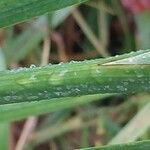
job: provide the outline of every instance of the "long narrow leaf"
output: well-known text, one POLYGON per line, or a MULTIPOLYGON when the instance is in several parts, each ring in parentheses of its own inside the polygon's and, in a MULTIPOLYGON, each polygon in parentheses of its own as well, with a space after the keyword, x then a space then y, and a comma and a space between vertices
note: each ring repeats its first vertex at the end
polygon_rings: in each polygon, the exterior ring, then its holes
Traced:
POLYGON ((9 123, 1 123, 0 121, 0 149, 3 150, 8 150, 9 148, 8 142, 9 140, 9 131, 10 127, 9 123))
POLYGON ((140 142, 131 143, 125 144, 115 145, 111 145, 107 146, 94 148, 95 147, 91 148, 87 148, 82 150, 149 150, 150 148, 150 141, 142 141, 140 142))
POLYGON ((33 17, 39 16, 44 14, 50 12, 61 9, 62 8, 76 4, 79 4, 88 0, 1 0, 0 3, 0 28, 3 27, 4 27, 24 21, 33 17))
POLYGON ((127 142, 132 142, 138 139, 141 135, 145 133, 150 126, 150 121, 149 117, 150 111, 150 103, 146 104, 138 113, 124 128, 108 143, 113 144, 119 144, 127 142))
POLYGON ((47 22, 46 17, 43 16, 41 17, 33 22, 33 23, 16 38, 12 37, 13 39, 8 44, 6 41, 6 43, 3 49, 4 49, 5 55, 7 59, 7 63, 16 62, 21 60, 25 58, 29 52, 30 52, 37 47, 37 46, 42 40, 47 33, 46 28, 45 30, 46 22, 47 22), (41 30, 41 26, 43 27, 41 30), (17 56, 16 54, 17 52, 17 56))
POLYGON ((74 98, 62 98, 49 100, 36 102, 32 102, 28 103, 29 102, 21 103, 12 104, 4 105, 0 105, 0 122, 15 121, 26 118, 30 116, 35 116, 52 112, 61 110, 63 109, 75 107, 81 105, 95 101, 97 101, 109 96, 109 94, 105 94, 107 95, 91 95, 74 98))
POLYGON ((138 60, 139 63, 136 62, 134 56, 130 57, 123 63, 114 63, 108 59, 109 63, 106 63, 105 59, 103 60, 95 60, 79 62, 75 62, 63 64, 55 65, 49 65, 45 67, 37 67, 31 66, 31 68, 21 68, 17 70, 8 71, 0 72, 0 104, 5 104, 36 101, 47 99, 57 98, 64 97, 70 97, 86 95, 95 94, 102 93, 100 94, 111 93, 133 93, 137 92, 150 91, 150 62, 149 55, 150 51, 149 50, 146 52, 143 51, 143 54, 139 54, 138 60), (143 63, 143 59, 148 61, 143 63), (134 64, 131 60, 135 61, 135 63, 134 64))

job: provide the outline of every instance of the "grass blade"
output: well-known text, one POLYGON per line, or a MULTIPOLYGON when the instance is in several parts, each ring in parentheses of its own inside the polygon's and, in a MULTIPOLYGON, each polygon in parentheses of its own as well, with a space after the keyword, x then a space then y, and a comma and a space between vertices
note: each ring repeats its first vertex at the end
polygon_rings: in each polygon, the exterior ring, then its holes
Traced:
POLYGON ((0 71, 4 70, 5 68, 6 70, 6 63, 3 52, 2 51, 1 46, 0 49, 0 71))
MULTIPOLYGON (((44 67, 37 67, 31 66, 31 68, 21 68, 17 70, 8 71, 0 72, 0 104, 6 104, 35 101, 44 100, 55 98, 66 97, 70 97, 86 95, 95 94, 102 93, 100 94, 111 93, 130 93, 141 92, 145 91, 146 92, 150 90, 150 69, 149 60, 150 62, 149 55, 149 49, 147 53, 143 52, 142 56, 138 60, 139 64, 131 62, 126 64, 126 62, 119 64, 121 63, 114 64, 111 60, 111 64, 105 63, 100 59, 96 60, 87 61, 79 62, 73 63, 75 62, 69 63, 56 65, 52 65, 44 67), (147 56, 147 62, 141 63, 144 58, 144 61, 147 56)), ((133 60, 131 56, 126 60, 133 60)))
POLYGON ((88 0, 62 0, 43 0, 45 1, 37 0, 1 0, 0 3, 0 28, 3 27, 4 27, 18 23, 24 21, 33 17, 39 16, 49 12, 55 11, 65 7, 70 6, 75 4, 79 4, 88 0))
POLYGON ((4 49, 4 52, 7 59, 7 63, 9 64, 13 62, 17 62, 24 59, 27 55, 28 54, 37 47, 37 46, 42 40, 47 33, 46 28, 47 18, 43 16, 33 22, 26 30, 24 30, 22 34, 21 34, 16 38, 12 37, 12 38, 11 42, 7 43, 6 41, 6 43, 3 49, 4 49), (40 28, 41 26, 43 27, 42 29, 40 28), (17 56, 16 54, 17 52, 17 56))
POLYGON ((95 101, 97 101, 104 98, 109 96, 108 94, 106 95, 93 95, 85 96, 74 98, 67 98, 53 99, 49 101, 50 100, 45 101, 33 102, 27 103, 29 102, 23 103, 12 104, 4 105, 0 105, 0 122, 15 121, 26 118, 30 116, 34 116, 44 114, 51 112, 58 111, 63 109, 75 107, 81 105, 95 101))
POLYGON ((0 149, 3 150, 8 150, 9 148, 9 143, 8 145, 9 140, 9 136, 10 124, 8 123, 0 123, 0 149))
POLYGON ((137 115, 122 129, 110 142, 110 144, 120 144, 126 142, 132 142, 139 138, 143 133, 145 133, 150 126, 150 121, 149 117, 150 111, 150 103, 149 103, 145 106, 144 107, 141 111, 139 111, 137 115))
MULTIPOLYGON (((9 143, 8 145, 9 138, 10 124, 8 122, 4 122, 6 123, 0 121, 0 149, 4 150, 8 150, 9 148, 9 143)), ((1 47, 0 49, 0 70, 5 70, 6 68, 5 59, 3 54, 1 50, 1 47)))
POLYGON ((140 142, 131 143, 125 144, 115 145, 111 145, 107 146, 94 148, 95 147, 91 148, 87 148, 83 150, 149 150, 150 148, 150 141, 142 141, 140 142))
POLYGON ((54 125, 54 126, 46 128, 42 130, 40 130, 36 132, 31 135, 31 139, 30 139, 32 144, 34 145, 38 145, 43 143, 44 142, 59 136, 66 133, 67 132, 77 129, 76 130, 78 129, 87 127, 96 123, 97 119, 95 118, 88 121, 83 120, 82 117, 78 117, 80 116, 76 117, 75 117, 64 123, 54 125))

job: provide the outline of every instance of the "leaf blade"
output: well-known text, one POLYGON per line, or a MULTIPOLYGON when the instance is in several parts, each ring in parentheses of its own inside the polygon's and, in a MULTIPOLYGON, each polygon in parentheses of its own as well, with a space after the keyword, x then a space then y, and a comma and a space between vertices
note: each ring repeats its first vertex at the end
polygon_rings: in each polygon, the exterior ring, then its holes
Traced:
POLYGON ((111 95, 108 94, 104 95, 97 94, 99 95, 91 95, 74 98, 64 98, 48 100, 36 102, 25 103, 21 103, 5 105, 0 105, 0 122, 10 122, 20 120, 26 118, 30 116, 35 116, 44 114, 57 111, 64 109, 75 107, 81 105, 92 102, 100 100, 111 95))
POLYGON ((149 150, 150 148, 150 140, 147 141, 143 141, 132 143, 123 144, 117 145, 111 145, 100 147, 86 148, 81 150, 149 150))
MULTIPOLYGON (((150 89, 150 67, 149 63, 147 64, 132 64, 134 63, 128 64, 124 64, 108 65, 104 59, 105 63, 100 59, 95 60, 79 62, 54 65, 44 67, 24 68, 17 70, 8 71, 0 72, 0 104, 6 104, 26 102, 36 101, 63 97, 72 97, 86 95, 96 94, 101 93, 101 94, 112 93, 125 93, 148 92, 150 89)), ((142 56, 141 59, 145 59, 142 56)))
POLYGON ((34 17, 42 15, 46 13, 58 10, 65 7, 73 5, 82 3, 83 2, 88 1, 86 0, 43 0, 45 1, 37 0, 1 0, 0 3, 0 28, 15 24, 29 19, 34 17))

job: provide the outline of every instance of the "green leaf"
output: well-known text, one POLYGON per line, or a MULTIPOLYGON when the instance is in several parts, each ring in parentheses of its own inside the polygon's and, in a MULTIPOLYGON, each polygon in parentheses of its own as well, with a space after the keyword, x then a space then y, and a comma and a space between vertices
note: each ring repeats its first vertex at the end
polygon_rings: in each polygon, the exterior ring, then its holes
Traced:
POLYGON ((0 3, 0 28, 3 27, 4 27, 18 23, 34 17, 42 15, 46 13, 58 10, 65 7, 73 5, 82 3, 83 2, 88 1, 86 0, 43 0, 45 1, 39 0, 1 0, 0 3))
POLYGON ((111 96, 107 94, 105 95, 91 95, 74 98, 63 98, 47 100, 45 101, 33 102, 27 103, 29 102, 13 104, 4 105, 0 105, 0 122, 14 121, 26 118, 30 116, 34 116, 48 113, 61 110, 63 109, 75 107, 81 105, 95 101, 97 101, 106 97, 111 96))
POLYGON ((7 69, 6 68, 6 63, 4 55, 1 48, 0 49, 0 71, 7 69))
MULTIPOLYGON (((0 149, 4 150, 8 150, 9 148, 8 141, 9 143, 9 127, 10 127, 9 123, 5 122, 5 123, 0 121, 0 149)), ((5 59, 1 49, 0 47, 0 71, 3 70, 7 69, 6 68, 5 59)))
POLYGON ((51 19, 51 23, 50 24, 52 29, 56 28, 70 15, 74 7, 68 7, 64 9, 62 9, 53 13, 51 19))
POLYGON ((135 15, 135 19, 137 26, 138 30, 139 34, 138 32, 139 37, 138 46, 140 48, 145 49, 150 47, 150 27, 149 29, 150 25, 149 19, 150 17, 150 11, 148 10, 149 11, 144 11, 140 13, 138 13, 135 15))
POLYGON ((88 127, 96 123, 96 117, 94 117, 89 120, 84 120, 82 116, 76 116, 78 117, 73 117, 67 121, 63 122, 60 124, 56 124, 52 126, 49 126, 46 128, 36 131, 32 134, 31 135, 29 140, 32 144, 34 146, 39 145, 48 141, 51 139, 55 138, 66 133, 67 132, 71 132, 71 131, 83 128, 88 127))
POLYGON ((126 42, 124 43, 124 47, 127 49, 135 49, 135 41, 134 34, 130 31, 130 27, 129 27, 127 15, 125 14, 125 10, 124 10, 120 0, 111 0, 112 3, 114 7, 115 12, 116 10, 116 15, 117 15, 120 22, 122 26, 124 32, 125 38, 126 39, 122 41, 126 42))
POLYGON ((37 47, 37 46, 42 40, 47 33, 46 27, 45 27, 47 22, 47 18, 44 16, 43 16, 36 20, 16 38, 12 37, 12 40, 5 43, 4 47, 3 47, 5 55, 7 59, 7 63, 9 63, 9 64, 13 62, 14 63, 19 61, 25 58, 29 52, 30 52, 37 47), (41 30, 41 26, 43 27, 41 30), (17 52, 17 56, 16 54, 17 52))
POLYGON ((0 122, 0 149, 3 150, 8 150, 9 148, 9 143, 8 145, 9 141, 9 136, 10 124, 8 123, 4 123, 0 122))
MULTIPOLYGON (((109 143, 110 144, 120 144, 126 142, 132 142, 136 140, 147 131, 150 126, 150 121, 149 117, 150 111, 150 103, 147 103, 146 106, 143 107, 131 121, 130 119, 130 122, 123 128, 122 129, 109 143), (139 123, 140 120, 140 125, 139 123)), ((139 100, 137 97, 136 100, 139 100)), ((143 97, 142 101, 144 99, 143 97)))
POLYGON ((149 150, 150 148, 150 140, 146 141, 142 141, 133 143, 124 144, 116 145, 111 145, 100 147, 91 148, 81 149, 84 150, 149 150))
POLYGON ((74 62, 63 64, 54 65, 50 65, 43 67, 34 67, 32 64, 30 68, 21 68, 17 70, 6 71, 0 72, 0 104, 6 104, 35 101, 51 99, 53 98, 70 97, 86 95, 95 94, 102 93, 100 94, 113 93, 125 93, 146 92, 150 91, 150 61, 149 56, 150 50, 146 50, 129 54, 124 56, 108 58, 109 59, 102 59, 92 60, 80 62, 74 62), (122 57, 124 61, 120 61, 122 57), (135 60, 138 59, 138 61, 135 60))

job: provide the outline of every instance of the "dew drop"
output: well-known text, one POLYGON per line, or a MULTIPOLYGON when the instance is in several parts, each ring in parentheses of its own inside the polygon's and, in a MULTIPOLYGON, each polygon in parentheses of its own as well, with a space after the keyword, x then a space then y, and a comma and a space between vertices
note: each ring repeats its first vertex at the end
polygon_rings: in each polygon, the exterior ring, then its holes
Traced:
POLYGON ((61 62, 57 65, 63 65, 65 63, 61 62))
POLYGON ((126 86, 128 85, 128 82, 126 82, 122 83, 126 86))
POLYGON ((129 58, 129 62, 132 63, 133 62, 133 58, 129 58))
POLYGON ((59 76, 64 76, 68 71, 69 70, 64 70, 60 72, 59 76))
POLYGON ((73 64, 77 62, 73 60, 69 62, 71 63, 69 64, 73 64))
POLYGON ((62 94, 59 92, 55 92, 56 95, 59 96, 62 94))
POLYGON ((102 72, 98 69, 96 69, 97 74, 98 73, 100 73, 102 72))
POLYGON ((76 92, 80 92, 80 89, 76 88, 75 89, 76 92))
POLYGON ((145 57, 147 56, 142 56, 143 59, 147 58, 145 57))
POLYGON ((74 75, 77 76, 77 74, 78 73, 74 72, 74 75))
POLYGON ((139 78, 142 78, 143 76, 143 74, 137 74, 138 79, 139 78))
POLYGON ((28 79, 31 80, 36 80, 36 79, 35 75, 33 75, 28 79))
POLYGON ((125 89, 123 86, 118 85, 117 88, 119 90, 123 92, 125 89))
POLYGON ((30 68, 35 68, 36 67, 33 63, 32 65, 31 63, 30 68))

